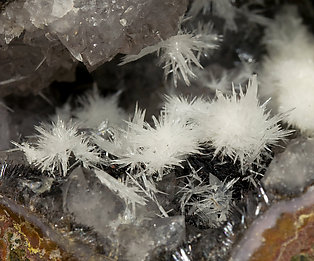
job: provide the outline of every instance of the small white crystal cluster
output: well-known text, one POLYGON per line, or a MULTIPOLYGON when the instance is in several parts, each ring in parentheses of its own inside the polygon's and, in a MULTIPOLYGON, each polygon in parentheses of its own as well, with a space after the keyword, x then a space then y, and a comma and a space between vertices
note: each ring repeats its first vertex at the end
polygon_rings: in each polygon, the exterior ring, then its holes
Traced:
POLYGON ((272 96, 270 104, 274 112, 285 113, 289 111, 288 116, 282 119, 288 124, 298 129, 305 134, 310 135, 314 134, 314 105, 313 101, 314 97, 314 36, 308 30, 306 26, 302 24, 302 20, 299 16, 295 7, 291 6, 287 6, 276 16, 275 20, 266 29, 264 40, 268 53, 263 60, 259 78, 261 82, 260 94, 267 99, 272 96))
MULTIPOLYGON (((225 24, 225 28, 229 30, 236 31, 237 27, 235 20, 236 16, 244 16, 250 21, 260 24, 264 26, 270 23, 269 19, 248 10, 248 5, 244 5, 240 8, 236 8, 229 0, 194 0, 189 10, 186 15, 186 19, 181 18, 177 34, 167 39, 163 39, 157 44, 145 47, 137 55, 128 55, 123 58, 120 65, 135 61, 149 54, 156 52, 160 57, 159 62, 164 70, 165 79, 171 74, 174 86, 177 86, 179 78, 183 80, 187 86, 191 85, 190 81, 199 77, 203 68, 199 60, 203 54, 207 59, 212 51, 219 47, 219 43, 223 37, 214 32, 212 23, 199 23, 196 29, 192 31, 182 29, 190 18, 196 18, 202 10, 204 14, 213 9, 213 15, 224 18, 225 24)), ((227 77, 222 74, 220 80, 213 79, 205 84, 210 88, 219 87, 226 83, 227 77)), ((249 66, 243 69, 243 73, 248 72, 249 66)), ((234 80, 240 80, 241 74, 238 74, 239 78, 234 80)))
POLYGON ((97 87, 94 87, 93 91, 78 99, 78 108, 72 111, 72 118, 79 124, 80 128, 89 128, 96 129, 105 124, 107 126, 117 127, 121 126, 128 117, 124 110, 118 106, 119 93, 112 96, 102 97, 99 93, 97 87))
POLYGON ((194 0, 188 13, 188 16, 195 17, 200 13, 204 15, 212 10, 213 13, 219 17, 222 17, 225 21, 225 28, 231 30, 235 31, 237 30, 237 26, 235 22, 235 18, 237 13, 237 9, 233 5, 231 1, 232 0, 194 0))
POLYGON ((261 154, 267 150, 269 145, 275 144, 281 139, 285 137, 289 132, 282 129, 278 124, 282 117, 278 115, 271 117, 269 111, 267 111, 265 103, 260 106, 257 96, 257 82, 256 77, 253 77, 248 86, 246 94, 244 94, 241 87, 239 93, 234 92, 230 95, 224 95, 217 90, 215 101, 209 102, 200 98, 192 100, 189 104, 186 99, 170 98, 165 107, 172 113, 171 117, 181 119, 191 126, 192 123, 194 133, 201 145, 215 148, 215 155, 226 156, 231 157, 234 161, 239 160, 242 166, 249 164, 260 158, 261 154))
POLYGON ((79 133, 77 127, 71 123, 66 123, 59 119, 55 123, 49 124, 43 124, 45 125, 35 127, 39 134, 33 137, 35 141, 31 143, 27 142, 23 142, 22 144, 14 143, 21 151, 23 151, 29 163, 32 164, 42 171, 47 171, 52 175, 56 174, 57 170, 61 175, 66 176, 69 168, 69 161, 72 153, 77 162, 81 162, 86 166, 92 166, 100 163, 103 161, 100 156, 100 154, 97 150, 94 145, 91 145, 87 137, 83 134, 79 133))
POLYGON ((201 12, 204 15, 212 13, 216 16, 223 19, 225 24, 224 25, 225 30, 237 31, 238 27, 236 23, 236 18, 242 17, 241 18, 245 17, 251 22, 263 25, 268 25, 271 21, 267 18, 249 9, 250 6, 255 5, 260 6, 264 6, 264 0, 253 0, 249 1, 245 4, 240 7, 236 7, 235 1, 231 0, 193 0, 193 1, 187 15, 194 18, 198 16, 201 12))
POLYGON ((47 171, 54 176, 56 169, 65 176, 70 166, 68 165, 71 158, 72 154, 76 160, 81 162, 86 166, 93 166, 103 162, 98 151, 88 135, 80 130, 96 129, 100 126, 117 128, 123 124, 123 119, 127 119, 127 115, 122 109, 118 107, 118 95, 110 96, 105 98, 100 95, 96 87, 83 97, 78 98, 78 107, 71 109, 68 103, 62 108, 57 110, 57 115, 53 116, 51 124, 44 124, 35 128, 39 134, 33 137, 30 142, 24 142, 20 145, 14 142, 25 154, 29 163, 33 164, 41 170, 47 171))
POLYGON ((54 122, 58 121, 58 118, 66 122, 70 120, 77 125, 78 128, 83 129, 91 129, 100 130, 105 127, 109 128, 111 127, 116 128, 120 127, 124 125, 124 121, 128 119, 128 115, 123 109, 118 106, 119 93, 109 96, 105 97, 101 96, 96 85, 94 85, 93 89, 77 99, 75 108, 71 108, 70 103, 66 103, 60 108, 56 108, 56 115, 51 116, 51 120, 54 122))
POLYGON ((172 73, 174 85, 177 86, 177 79, 183 78, 186 85, 190 85, 190 78, 197 78, 193 70, 193 66, 195 66, 202 69, 203 68, 199 61, 201 54, 209 50, 218 48, 217 42, 221 39, 217 34, 213 33, 212 26, 210 23, 205 25, 199 25, 198 29, 190 33, 185 32, 181 29, 179 29, 178 34, 158 43, 153 46, 149 46, 142 49, 140 53, 136 55, 126 55, 120 65, 135 61, 149 54, 157 52, 158 57, 160 54, 160 62, 163 66, 165 77, 172 73))
POLYGON ((189 176, 185 177, 186 181, 185 185, 177 192, 180 196, 180 206, 181 212, 191 216, 193 215, 199 217, 200 224, 212 227, 219 226, 222 222, 226 221, 228 216, 230 213, 232 205, 232 186, 237 182, 239 178, 233 179, 227 183, 226 182, 222 182, 215 176, 209 173, 209 183, 205 183, 194 168, 190 166, 192 172, 189 176))
POLYGON ((103 184, 125 201, 127 209, 126 211, 130 211, 130 219, 134 218, 136 205, 146 205, 147 199, 142 196, 139 192, 139 188, 127 181, 117 180, 104 171, 97 167, 103 164, 108 164, 108 158, 102 155, 99 147, 95 145, 95 137, 106 132, 112 134, 110 130, 116 130, 125 125, 123 120, 128 118, 124 110, 118 107, 118 100, 119 94, 103 98, 96 87, 94 85, 94 89, 83 96, 78 98, 78 106, 74 109, 67 103, 61 108, 56 108, 57 114, 51 117, 52 121, 35 127, 38 134, 33 136, 27 141, 21 143, 11 142, 15 145, 24 153, 28 162, 43 172, 45 172, 54 177, 58 175, 65 177, 80 163, 86 168, 94 169, 96 175, 103 184), (96 133, 94 137, 92 133, 96 133))
POLYGON ((257 63, 250 57, 245 61, 242 59, 240 63, 236 64, 234 68, 230 69, 227 69, 222 66, 217 65, 208 67, 203 70, 197 70, 196 72, 197 78, 193 81, 193 85, 194 85, 208 89, 214 93, 218 90, 226 94, 232 94, 232 86, 236 86, 246 85, 248 81, 252 76, 257 70, 257 63))

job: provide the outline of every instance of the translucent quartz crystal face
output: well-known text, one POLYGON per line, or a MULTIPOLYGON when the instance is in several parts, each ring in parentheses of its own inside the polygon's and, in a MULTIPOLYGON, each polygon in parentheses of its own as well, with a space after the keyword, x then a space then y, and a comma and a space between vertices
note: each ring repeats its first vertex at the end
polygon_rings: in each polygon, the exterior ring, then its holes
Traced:
POLYGON ((27 1, 12 2, 5 7, 0 17, 0 41, 4 44, 9 44, 15 37, 19 37, 23 31, 31 32, 31 38, 36 39, 37 31, 43 29, 46 33, 48 39, 57 37, 76 59, 83 62, 88 66, 92 67, 96 65, 112 59, 117 53, 135 53, 141 50, 145 46, 153 44, 176 33, 178 18, 186 11, 187 1, 183 0, 169 0, 165 1, 151 0, 115 0, 95 1, 67 0, 63 1, 57 0, 52 1, 38 0, 25 0, 27 1))
POLYGON ((314 177, 313 175, 314 171, 314 164, 313 160, 314 148, 314 142, 312 139, 300 137, 290 142, 284 152, 279 154, 275 156, 268 169, 263 179, 263 182, 267 189, 273 189, 277 191, 281 194, 299 193, 303 191, 306 187, 313 183, 314 177))
POLYGON ((12 86, 24 93, 29 90, 36 91, 48 86, 53 80, 66 81, 72 81, 71 73, 74 63, 80 60, 91 70, 110 60, 119 53, 128 54, 138 53, 143 47, 154 44, 177 33, 178 18, 183 15, 187 6, 187 0, 168 0, 164 1, 154 0, 106 0, 102 1, 90 0, 86 1, 74 0, 56 0, 52 1, 40 0, 26 0, 24 1, 12 1, 6 5, 0 6, 0 90, 5 90, 0 96, 6 95, 12 92, 12 86))
MULTIPOLYGON (((24 254, 17 249, 24 250, 27 256, 35 257, 40 256, 46 260, 66 260, 67 255, 73 255, 78 260, 92 260, 99 261, 112 259, 112 255, 122 257, 129 261, 150 260, 161 251, 173 251, 184 242, 186 233, 184 216, 177 215, 166 218, 158 218, 153 211, 152 205, 148 202, 147 206, 136 207, 136 221, 125 218, 131 213, 126 210, 126 204, 117 193, 101 183, 92 171, 79 167, 75 168, 67 179, 58 184, 53 178, 39 176, 29 168, 19 167, 6 164, 0 166, 4 175, 0 177, 0 192, 4 195, 10 195, 9 191, 12 191, 10 184, 15 184, 14 194, 24 202, 12 200, 7 197, 0 197, 0 224, 4 223, 2 227, 4 247, 10 250, 6 253, 24 254), (57 252, 59 245, 66 252, 64 253, 60 249, 58 259, 46 258, 52 251, 57 252), (21 239, 19 240, 12 239, 12 234, 21 239)), ((11 159, 17 161, 19 155, 11 155, 11 159)), ((0 154, 0 163, 4 156, 0 154)), ((0 257, 6 254, 4 250, 0 257)), ((8 260, 6 257, 0 260, 8 260)))

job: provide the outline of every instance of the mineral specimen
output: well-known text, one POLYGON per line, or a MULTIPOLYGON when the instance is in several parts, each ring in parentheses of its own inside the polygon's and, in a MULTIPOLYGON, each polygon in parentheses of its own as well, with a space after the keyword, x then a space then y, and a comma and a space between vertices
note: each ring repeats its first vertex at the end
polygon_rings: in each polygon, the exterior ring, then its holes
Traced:
POLYGON ((146 0, 7 0, 0 3, 0 96, 5 96, 0 103, 0 149, 10 149, 0 152, 0 254, 2 259, 61 260, 71 256, 72 260, 182 261, 199 260, 223 261, 228 260, 284 260, 313 259, 313 169, 312 159, 313 143, 300 126, 311 129, 312 89, 312 33, 302 25, 313 20, 314 14, 306 0, 294 4, 301 8, 287 7, 277 16, 280 6, 272 1, 196 0, 146 0), (121 59, 120 53, 139 57, 153 46, 163 60, 169 55, 181 53, 190 55, 175 55, 165 64, 166 73, 175 74, 178 65, 193 71, 190 88, 183 88, 185 77, 178 77, 177 89, 162 78, 162 69, 155 65, 153 56, 149 55, 124 66, 117 66, 121 59), (215 34, 207 34, 207 40, 219 40, 219 47, 213 52, 200 53, 206 47, 216 47, 211 41, 198 45, 184 44, 200 40, 199 30, 211 31, 215 34), (273 117, 265 105, 287 102, 287 111, 277 107, 279 114, 273 117), (291 139, 286 147, 278 149, 273 146, 280 139, 291 139), (299 104, 296 98, 306 98, 301 110, 288 111, 299 104), (257 84, 265 90, 262 97, 271 102, 265 103, 257 95, 257 84), (286 120, 289 112, 300 120, 298 124, 286 120), (182 17, 188 5, 192 18, 182 17), (301 131, 290 135, 292 126, 299 126, 301 131), (76 82, 67 83, 75 69, 76 82), (265 80, 265 71, 277 77, 265 80), (247 82, 256 70, 260 74, 251 81, 247 82), (166 92, 168 99, 166 105, 161 101, 166 92), (202 72, 191 67, 193 63, 202 68, 202 72), (102 68, 88 73, 106 61, 102 68), (98 90, 91 90, 97 81, 98 90), (159 48, 164 44, 171 48, 159 48))

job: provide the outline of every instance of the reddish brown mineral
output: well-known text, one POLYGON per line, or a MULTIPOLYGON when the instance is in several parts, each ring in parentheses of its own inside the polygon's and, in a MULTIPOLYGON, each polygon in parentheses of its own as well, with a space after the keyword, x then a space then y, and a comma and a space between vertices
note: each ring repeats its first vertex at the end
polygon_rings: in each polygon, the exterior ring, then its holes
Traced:
POLYGON ((300 210, 295 213, 283 213, 277 221, 276 226, 264 231, 263 236, 265 240, 261 246, 253 255, 250 260, 253 261, 276 261, 299 260, 298 257, 302 255, 304 261, 314 260, 314 205, 300 210))
POLYGON ((11 261, 16 260, 35 261, 46 260, 48 261, 75 260, 63 251, 53 242, 43 236, 40 230, 28 222, 22 217, 18 216, 4 206, 0 204, 0 260, 9 260, 11 261))

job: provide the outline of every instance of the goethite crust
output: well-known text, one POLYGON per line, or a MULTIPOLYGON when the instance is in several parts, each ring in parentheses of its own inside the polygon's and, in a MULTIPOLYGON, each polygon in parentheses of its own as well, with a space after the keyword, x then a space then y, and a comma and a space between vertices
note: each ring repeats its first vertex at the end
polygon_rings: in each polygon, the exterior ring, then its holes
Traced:
POLYGON ((250 260, 252 261, 269 260, 276 260, 280 261, 289 260, 299 260, 298 257, 304 256, 304 258, 300 260, 313 260, 314 254, 314 204, 310 207, 302 209, 294 213, 284 213, 277 219, 276 226, 263 232, 264 241, 262 245, 253 255, 250 260))
POLYGON ((67 254, 48 238, 43 236, 42 231, 27 221, 21 216, 17 215, 5 206, 1 205, 0 206, 0 260, 21 260, 34 261, 45 260, 49 261, 70 260, 76 260, 72 258, 67 254))

